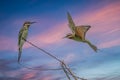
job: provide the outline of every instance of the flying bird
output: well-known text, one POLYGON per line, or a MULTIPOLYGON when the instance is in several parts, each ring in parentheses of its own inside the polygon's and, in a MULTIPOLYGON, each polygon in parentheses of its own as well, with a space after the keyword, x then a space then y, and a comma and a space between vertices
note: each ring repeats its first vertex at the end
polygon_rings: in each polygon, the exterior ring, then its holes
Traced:
POLYGON ((19 32, 18 39, 18 49, 19 47, 18 51, 19 49, 18 58, 18 62, 19 64, 20 60, 22 52, 22 48, 24 44, 26 39, 27 39, 28 34, 28 30, 31 24, 35 23, 37 22, 31 22, 28 21, 24 22, 23 26, 19 32), (24 39, 25 39, 25 40, 24 41, 24 39))
POLYGON ((97 52, 98 48, 94 45, 88 40, 85 38, 86 34, 86 32, 92 27, 89 25, 84 25, 76 26, 73 20, 72 19, 72 18, 69 12, 67 14, 68 18, 68 22, 69 24, 68 25, 72 32, 73 33, 69 33, 64 37, 70 39, 81 42, 86 43, 96 52, 97 52))

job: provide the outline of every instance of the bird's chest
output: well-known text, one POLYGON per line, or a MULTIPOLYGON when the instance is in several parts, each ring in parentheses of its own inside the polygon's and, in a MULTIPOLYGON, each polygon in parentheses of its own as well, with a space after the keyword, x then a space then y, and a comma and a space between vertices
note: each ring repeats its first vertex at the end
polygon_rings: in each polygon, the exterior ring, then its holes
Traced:
POLYGON ((29 29, 25 28, 23 34, 25 37, 28 35, 28 30, 29 29))
POLYGON ((73 39, 73 40, 78 41, 82 41, 80 37, 76 37, 76 35, 73 39))

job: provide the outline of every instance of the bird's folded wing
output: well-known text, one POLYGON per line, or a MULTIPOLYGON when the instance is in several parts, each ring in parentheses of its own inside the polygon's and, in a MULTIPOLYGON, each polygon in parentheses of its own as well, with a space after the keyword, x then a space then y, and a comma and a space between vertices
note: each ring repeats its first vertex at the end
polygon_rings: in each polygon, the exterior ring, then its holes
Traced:
POLYGON ((20 45, 20 42, 22 38, 23 31, 24 29, 23 28, 19 31, 18 38, 18 45, 20 45))
POLYGON ((81 38, 83 40, 85 40, 85 36, 87 31, 89 30, 90 26, 86 26, 82 25, 80 26, 76 26, 75 29, 75 34, 81 38))
POLYGON ((75 25, 69 12, 67 13, 68 19, 68 25, 72 32, 75 33, 75 25))

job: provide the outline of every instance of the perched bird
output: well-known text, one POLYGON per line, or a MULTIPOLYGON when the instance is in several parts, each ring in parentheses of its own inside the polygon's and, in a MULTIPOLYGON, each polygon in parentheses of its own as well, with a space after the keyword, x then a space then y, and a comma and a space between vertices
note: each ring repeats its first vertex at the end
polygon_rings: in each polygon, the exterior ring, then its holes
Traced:
POLYGON ((72 19, 71 15, 69 13, 69 11, 67 14, 68 18, 68 22, 69 24, 68 25, 72 32, 73 33, 69 33, 64 37, 70 39, 81 42, 86 43, 96 52, 98 51, 96 50, 98 50, 96 46, 91 43, 90 41, 85 38, 86 34, 86 33, 90 28, 92 26, 88 25, 84 25, 76 26, 72 19))
POLYGON ((20 62, 20 60, 22 52, 22 47, 25 42, 24 38, 25 39, 26 39, 28 34, 28 30, 31 24, 35 23, 37 22, 32 22, 26 21, 23 25, 23 26, 19 32, 18 39, 18 46, 19 50, 18 48, 19 52, 18 57, 18 62, 20 62))

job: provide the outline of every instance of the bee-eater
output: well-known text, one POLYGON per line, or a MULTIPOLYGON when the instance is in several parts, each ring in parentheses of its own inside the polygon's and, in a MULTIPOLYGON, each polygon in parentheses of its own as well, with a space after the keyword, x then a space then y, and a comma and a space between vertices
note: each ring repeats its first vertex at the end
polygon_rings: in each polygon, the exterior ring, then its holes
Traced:
POLYGON ((86 34, 86 33, 90 28, 92 26, 88 25, 84 25, 76 26, 73 20, 72 19, 71 14, 70 16, 69 11, 67 14, 68 18, 68 22, 69 24, 68 25, 72 32, 72 33, 67 34, 65 37, 66 38, 71 39, 77 41, 87 43, 96 53, 97 51, 98 50, 96 46, 91 43, 90 41, 85 38, 86 34))
POLYGON ((35 23, 37 22, 32 22, 26 21, 23 25, 23 26, 19 32, 18 39, 18 49, 19 47, 18 51, 19 49, 18 58, 18 62, 19 64, 22 52, 22 47, 25 42, 24 38, 25 39, 27 39, 28 34, 28 30, 31 24, 35 23))

